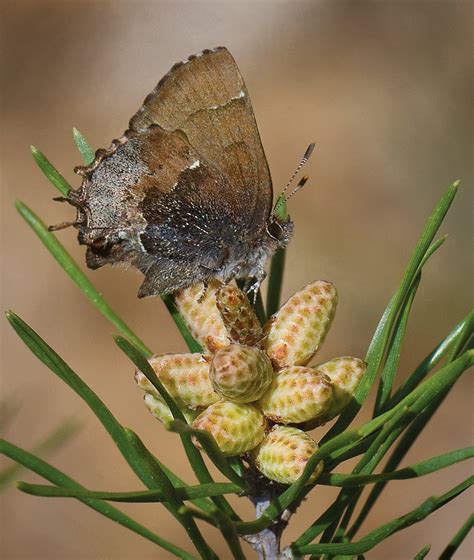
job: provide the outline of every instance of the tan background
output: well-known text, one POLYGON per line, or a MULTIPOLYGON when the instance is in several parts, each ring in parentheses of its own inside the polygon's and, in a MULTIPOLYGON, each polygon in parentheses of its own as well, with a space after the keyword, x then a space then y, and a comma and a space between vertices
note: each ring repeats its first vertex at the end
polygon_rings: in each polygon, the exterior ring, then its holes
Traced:
MULTIPOLYGON (((145 95, 174 62, 207 47, 225 44, 236 57, 249 89, 277 191, 282 187, 311 139, 319 145, 307 171, 312 176, 308 187, 292 200, 290 208, 297 230, 289 251, 285 297, 312 279, 332 279, 341 294, 338 315, 320 358, 344 354, 363 356, 377 320, 398 282, 424 221, 449 182, 460 177, 463 185, 443 229, 450 239, 427 267, 408 331, 400 372, 404 377, 469 309, 471 273, 470 196, 472 130, 470 64, 472 2, 356 2, 326 1, 191 2, 2 0, 3 65, 2 70, 3 308, 13 308, 39 332, 105 401, 124 424, 134 428, 171 469, 192 480, 175 437, 166 433, 147 413, 132 379, 132 368, 110 339, 113 330, 62 272, 13 209, 14 199, 23 199, 50 224, 72 217, 71 209, 51 202, 56 193, 30 159, 29 144, 38 145, 77 187, 79 183, 71 168, 81 162, 70 137, 73 124, 81 129, 95 147, 104 147, 121 132, 145 95)), ((84 424, 81 433, 50 460, 82 483, 94 489, 131 490, 141 487, 85 405, 41 365, 3 322, 3 397, 20 397, 23 407, 5 436, 27 449, 66 418, 74 415, 84 424)), ((167 559, 168 554, 73 501, 28 497, 11 488, 4 496, 2 508, 2 539, 0 555, 7 560, 104 559, 167 559)), ((157 353, 185 349, 159 299, 138 301, 135 296, 141 278, 135 273, 106 269, 88 274, 112 305, 157 353)), ((419 525, 400 533, 367 554, 367 558, 408 559, 430 542, 435 559, 473 507, 466 494, 419 525)), ((471 385, 463 378, 407 459, 407 464, 468 444, 472 436, 471 385)), ((470 473, 469 465, 463 464, 419 481, 395 482, 369 518, 362 534, 420 504, 429 495, 446 491, 470 473)), ((159 506, 123 506, 152 530, 191 549, 178 525, 159 506)), ((316 489, 286 533, 285 542, 297 536, 335 497, 333 489, 316 489)), ((75 258, 83 263, 83 252, 70 229, 58 234, 75 258)), ((203 529, 223 558, 227 557, 217 534, 203 529)), ((472 542, 467 540, 457 558, 473 558, 472 542)), ((250 519, 251 509, 244 505, 242 512, 250 519)), ((25 472, 21 479, 38 480, 25 472)))

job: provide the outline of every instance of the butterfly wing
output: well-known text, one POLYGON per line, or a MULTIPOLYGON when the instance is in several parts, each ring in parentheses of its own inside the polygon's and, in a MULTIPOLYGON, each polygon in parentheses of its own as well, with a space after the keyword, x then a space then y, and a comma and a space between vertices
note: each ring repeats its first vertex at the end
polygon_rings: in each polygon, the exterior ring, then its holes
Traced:
POLYGON ((141 296, 173 292, 180 288, 215 278, 262 276, 264 263, 276 246, 266 232, 272 201, 271 180, 247 90, 234 59, 224 47, 203 52, 175 65, 159 83, 130 122, 129 128, 121 139, 114 142, 109 150, 98 150, 93 164, 76 170, 84 176, 81 188, 70 195, 69 201, 79 208, 77 224, 80 242, 88 245, 87 263, 92 269, 108 264, 133 264, 146 275, 140 291, 141 296))
POLYGON ((125 141, 102 153, 90 167, 79 169, 84 177, 81 188, 72 194, 83 218, 78 222, 80 243, 88 245, 86 258, 89 268, 98 268, 106 264, 131 263, 147 275, 139 295, 150 295, 168 292, 215 276, 225 263, 228 247, 240 237, 239 220, 235 213, 236 197, 221 172, 212 165, 200 160, 198 154, 190 145, 186 136, 178 131, 169 132, 156 125, 152 125, 142 133, 128 132, 125 141), (229 196, 225 199, 217 194, 228 190, 229 196))
POLYGON ((132 118, 129 126, 132 131, 142 132, 153 123, 168 131, 182 131, 201 158, 220 170, 236 195, 233 200, 237 206, 234 210, 239 217, 242 227, 249 232, 260 232, 265 225, 271 212, 272 196, 271 177, 256 123, 248 91, 235 61, 226 48, 220 47, 192 56, 173 66, 148 96, 139 110, 132 118))

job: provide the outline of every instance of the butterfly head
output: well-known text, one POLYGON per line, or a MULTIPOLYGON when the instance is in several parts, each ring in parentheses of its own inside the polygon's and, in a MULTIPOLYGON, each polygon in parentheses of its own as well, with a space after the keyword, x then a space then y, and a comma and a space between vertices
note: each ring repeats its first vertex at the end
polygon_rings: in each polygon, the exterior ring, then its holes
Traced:
POLYGON ((294 225, 288 216, 284 218, 279 216, 274 213, 270 218, 267 224, 267 233, 271 239, 275 241, 278 247, 285 247, 291 238, 293 233, 294 225))

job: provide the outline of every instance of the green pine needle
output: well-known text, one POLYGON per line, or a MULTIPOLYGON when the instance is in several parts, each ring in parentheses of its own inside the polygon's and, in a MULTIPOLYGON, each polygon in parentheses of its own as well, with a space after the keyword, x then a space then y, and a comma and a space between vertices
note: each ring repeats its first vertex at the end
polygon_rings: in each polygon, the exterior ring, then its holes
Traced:
POLYGON ((374 417, 381 413, 386 407, 386 405, 390 398, 400 359, 402 346, 405 336, 408 320, 414 299, 421 279, 421 274, 415 280, 413 285, 407 297, 406 303, 401 311, 396 323, 389 346, 390 347, 385 364, 380 377, 379 385, 373 415, 374 417))
POLYGON ((413 559, 414 560, 423 560, 427 556, 431 549, 431 545, 426 545, 423 549, 418 552, 413 559))
POLYGON ((459 530, 439 557, 439 560, 448 560, 454 557, 454 555, 466 537, 474 526, 474 514, 471 514, 463 525, 459 530))
POLYGON ((396 471, 372 475, 346 474, 322 474, 318 479, 318 484, 343 487, 362 486, 382 481, 411 479, 427 475, 450 466, 459 462, 474 458, 474 447, 466 447, 466 448, 455 450, 401 469, 396 471))
POLYGON ((71 187, 64 177, 57 170, 38 148, 31 146, 31 150, 33 157, 43 173, 53 185, 61 194, 62 196, 66 197, 71 189, 71 187))
MULTIPOLYGON (((127 492, 115 492, 82 490, 65 488, 54 486, 34 484, 29 484, 25 482, 18 482, 17 487, 22 491, 29 494, 43 497, 62 498, 68 497, 75 498, 85 498, 128 503, 158 503, 166 501, 166 496, 164 492, 160 490, 154 490, 127 492)), ((241 492, 240 486, 232 483, 212 483, 193 486, 188 486, 184 488, 176 488, 176 495, 182 500, 194 500, 198 498, 212 497, 227 494, 233 494, 241 492)))
POLYGON ((76 146, 81 154, 86 165, 90 165, 95 159, 95 154, 85 138, 79 130, 75 127, 73 127, 73 136, 76 146))
MULTIPOLYGON (((267 319, 277 312, 280 306, 281 295, 286 257, 286 248, 278 248, 271 261, 267 294, 266 307, 267 319)), ((286 201, 284 195, 280 195, 275 206, 275 217, 280 220, 284 220, 288 217, 286 206, 286 201)))

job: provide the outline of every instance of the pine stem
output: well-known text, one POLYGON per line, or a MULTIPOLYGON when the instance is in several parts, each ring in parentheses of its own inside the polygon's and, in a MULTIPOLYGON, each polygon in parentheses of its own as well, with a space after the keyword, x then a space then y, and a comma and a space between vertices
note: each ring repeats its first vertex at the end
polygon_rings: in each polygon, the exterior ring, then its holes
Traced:
MULTIPOLYGON (((280 542, 282 533, 287 523, 281 520, 255 534, 242 536, 250 544, 257 554, 258 560, 272 560, 277 558, 280 553, 280 542)), ((256 518, 258 519, 264 511, 270 504, 272 498, 270 494, 252 497, 250 497, 255 506, 256 512, 256 518)))

